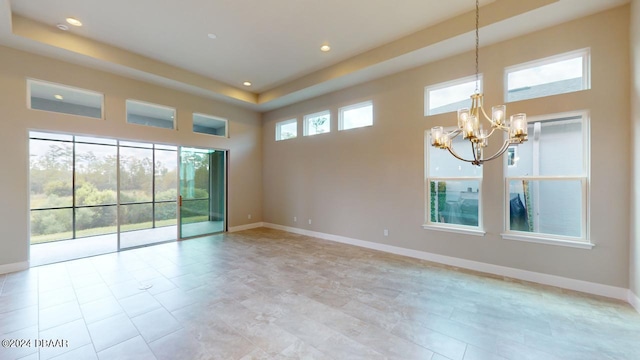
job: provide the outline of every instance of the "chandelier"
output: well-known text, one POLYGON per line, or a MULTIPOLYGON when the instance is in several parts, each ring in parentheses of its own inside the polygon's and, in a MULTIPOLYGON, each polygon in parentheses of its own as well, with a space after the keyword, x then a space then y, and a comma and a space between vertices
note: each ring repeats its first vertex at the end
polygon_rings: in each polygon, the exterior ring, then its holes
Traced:
POLYGON ((475 66, 476 86, 475 93, 471 95, 471 108, 463 108, 458 110, 458 120, 456 129, 447 132, 441 125, 431 128, 431 145, 438 148, 447 150, 458 159, 479 166, 485 162, 498 158, 506 152, 511 144, 520 144, 527 140, 527 131, 528 125, 525 113, 514 114, 507 121, 506 114, 506 105, 493 106, 490 118, 483 108, 483 94, 479 92, 479 0, 476 0, 475 37, 475 66), (509 137, 504 142, 501 148, 493 155, 485 157, 484 150, 488 145, 488 139, 497 130, 507 133, 509 137), (472 149, 473 159, 466 159, 459 155, 452 147, 452 140, 462 134, 464 140, 469 140, 472 149), (484 129, 480 121, 482 117, 490 123, 490 130, 484 129))

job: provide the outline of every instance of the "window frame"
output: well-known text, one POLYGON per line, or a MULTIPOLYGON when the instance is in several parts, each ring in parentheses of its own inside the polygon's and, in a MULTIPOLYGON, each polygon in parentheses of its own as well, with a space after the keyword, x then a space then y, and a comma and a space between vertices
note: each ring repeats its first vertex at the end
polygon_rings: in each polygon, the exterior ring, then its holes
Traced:
POLYGON ((371 100, 366 101, 350 105, 339 108, 338 115, 338 131, 344 131, 361 128, 368 127, 372 127, 374 123, 374 116, 373 101, 371 100), (344 128, 344 112, 358 109, 366 107, 371 107, 371 124, 366 125, 347 128, 344 128))
POLYGON ((329 110, 324 110, 322 111, 313 113, 305 115, 304 114, 303 121, 303 136, 314 136, 318 135, 327 134, 331 132, 331 111, 329 110), (309 134, 309 128, 308 119, 322 116, 325 115, 329 116, 328 117, 329 125, 329 130, 326 132, 319 133, 313 134, 309 134))
POLYGON ((92 119, 101 120, 105 120, 105 94, 100 92, 63 84, 43 80, 32 78, 26 78, 27 108, 30 110, 41 111, 59 114, 82 117, 92 119), (56 111, 39 109, 32 107, 32 84, 36 83, 47 86, 56 87, 70 91, 75 92, 98 96, 100 97, 100 117, 96 117, 56 111))
MULTIPOLYGON (((425 165, 424 174, 425 208, 425 218, 422 228, 426 230, 433 230, 479 236, 485 236, 483 217, 483 167, 480 176, 430 176, 429 169, 430 165, 430 151, 443 151, 445 150, 433 148, 430 141, 430 132, 428 129, 424 134, 425 160, 423 164, 425 165), (431 222, 431 192, 430 185, 431 181, 478 181, 478 226, 435 222, 431 222)), ((444 129, 449 131, 454 129, 454 126, 444 129)), ((461 161, 458 160, 451 156, 452 160, 461 161)))
MULTIPOLYGON (((424 116, 432 116, 454 112, 457 110, 455 110, 444 112, 432 113, 430 106, 430 92, 443 89, 450 87, 467 83, 476 83, 476 75, 471 75, 460 78, 443 82, 425 86, 424 91, 424 116)), ((483 74, 479 72, 478 77, 478 90, 481 94, 483 91, 483 74)), ((473 93, 468 93, 469 104, 469 108, 471 104, 471 96, 473 93)))
POLYGON ((505 103, 511 103, 521 101, 571 93, 591 89, 591 49, 589 47, 567 52, 529 61, 522 63, 509 66, 504 68, 503 83, 504 94, 503 95, 505 103), (509 87, 508 76, 510 73, 533 68, 547 65, 571 59, 582 57, 583 61, 582 72, 582 89, 578 90, 554 94, 545 95, 517 100, 508 101, 509 87))
POLYGON ((298 118, 296 117, 297 118, 293 118, 286 120, 276 122, 275 127, 275 141, 282 141, 296 139, 298 136, 298 118), (281 127, 287 125, 291 124, 293 123, 297 124, 296 125, 296 133, 294 137, 286 138, 282 138, 281 127))
POLYGON ((228 119, 212 115, 201 113, 194 112, 193 114, 192 112, 192 131, 193 133, 224 138, 229 138, 229 123, 228 119), (195 121, 195 117, 197 116, 202 117, 213 120, 221 121, 225 123, 224 128, 224 135, 211 134, 209 133, 195 131, 194 126, 196 126, 195 121))
POLYGON ((564 118, 581 117, 582 127, 583 169, 583 175, 555 175, 519 176, 509 177, 507 158, 503 159, 503 190, 504 200, 503 204, 504 222, 503 231, 501 235, 502 239, 539 243, 587 249, 591 249, 595 245, 591 242, 589 213, 590 199, 590 185, 591 181, 590 164, 591 145, 590 140, 590 114, 588 110, 582 110, 562 113, 548 114, 529 118, 529 124, 540 122, 560 121, 564 118), (536 232, 519 231, 510 229, 510 192, 509 183, 514 180, 543 181, 580 181, 581 185, 581 236, 577 237, 536 232))

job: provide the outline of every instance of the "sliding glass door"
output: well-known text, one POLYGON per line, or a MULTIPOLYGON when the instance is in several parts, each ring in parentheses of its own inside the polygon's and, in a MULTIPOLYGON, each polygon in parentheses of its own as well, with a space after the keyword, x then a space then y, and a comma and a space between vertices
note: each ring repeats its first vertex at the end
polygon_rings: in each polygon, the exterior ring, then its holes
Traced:
POLYGON ((226 166, 227 152, 213 149, 180 148, 176 146, 32 131, 30 135, 30 225, 31 261, 33 266, 118 251, 124 249, 194 237, 226 231, 226 166))
POLYGON ((226 231, 226 151, 208 149, 186 148, 180 148, 180 155, 180 238, 188 238, 226 231))

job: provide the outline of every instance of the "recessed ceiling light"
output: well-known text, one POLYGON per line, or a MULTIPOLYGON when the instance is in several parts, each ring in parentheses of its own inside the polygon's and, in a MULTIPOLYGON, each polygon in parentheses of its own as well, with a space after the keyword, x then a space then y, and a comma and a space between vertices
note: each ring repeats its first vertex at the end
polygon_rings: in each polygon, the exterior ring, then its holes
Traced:
POLYGON ((326 52, 327 52, 331 50, 331 47, 328 45, 322 45, 320 48, 321 51, 326 52))
POLYGON ((53 96, 55 97, 54 98, 58 100, 63 100, 63 96, 58 94, 57 94, 53 96))
POLYGON ((58 24, 55 26, 59 29, 63 31, 66 31, 70 28, 67 25, 63 24, 58 24))
POLYGON ((72 17, 68 17, 67 19, 66 17, 66 22, 70 24, 70 25, 77 26, 82 26, 82 22, 77 19, 72 17))
POLYGON ((215 34, 211 33, 210 33, 206 36, 211 39, 216 39, 217 37, 215 34))
POLYGON ((246 82, 243 82, 243 85, 248 87, 252 85, 252 83, 248 81, 244 81, 246 82))

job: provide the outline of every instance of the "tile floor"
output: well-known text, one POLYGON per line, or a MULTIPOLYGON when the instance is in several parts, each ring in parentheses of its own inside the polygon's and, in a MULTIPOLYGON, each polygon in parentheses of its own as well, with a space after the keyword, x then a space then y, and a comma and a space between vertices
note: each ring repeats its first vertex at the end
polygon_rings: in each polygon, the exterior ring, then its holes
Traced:
POLYGON ((547 287, 490 277, 415 260, 269 229, 257 229, 238 233, 218 235, 39 267, 26 271, 0 276, 0 339, 32 339, 32 346, 19 348, 0 347, 0 359, 298 359, 424 359, 428 360, 529 359, 640 359, 640 315, 625 303, 547 287), (35 347, 33 339, 60 339, 68 341, 68 347, 35 347))

